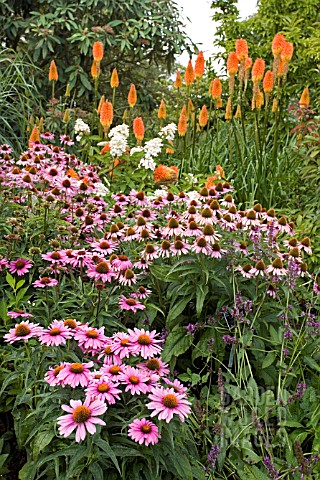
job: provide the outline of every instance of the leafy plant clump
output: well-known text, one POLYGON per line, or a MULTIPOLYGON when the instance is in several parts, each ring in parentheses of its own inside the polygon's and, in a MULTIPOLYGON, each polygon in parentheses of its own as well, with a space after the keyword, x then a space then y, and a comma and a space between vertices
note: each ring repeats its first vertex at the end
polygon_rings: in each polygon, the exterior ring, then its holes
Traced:
POLYGON ((60 145, 31 142, 29 149, 16 160, 7 144, 1 147, 1 200, 2 206, 1 281, 4 286, 1 306, 4 340, 2 347, 2 408, 8 427, 3 439, 11 438, 11 443, 4 442, 4 472, 10 471, 14 445, 26 460, 20 471, 20 478, 53 478, 77 474, 101 479, 106 468, 111 478, 132 478, 132 470, 138 479, 159 478, 227 478, 231 471, 236 478, 276 478, 317 472, 318 410, 318 342, 319 278, 308 273, 307 258, 312 251, 309 239, 294 237, 294 224, 257 204, 240 211, 234 202, 232 185, 218 179, 209 188, 183 193, 165 191, 155 197, 151 190, 109 194, 99 178, 99 167, 81 162, 70 150, 69 139, 62 135, 60 145), (188 400, 181 380, 189 385, 188 400))

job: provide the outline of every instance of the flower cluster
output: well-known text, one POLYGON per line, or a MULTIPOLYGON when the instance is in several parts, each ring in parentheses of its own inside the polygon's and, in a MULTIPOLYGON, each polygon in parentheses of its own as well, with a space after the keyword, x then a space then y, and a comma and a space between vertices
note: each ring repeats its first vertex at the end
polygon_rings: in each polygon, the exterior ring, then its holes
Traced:
POLYGON ((114 157, 118 157, 122 155, 126 152, 127 148, 127 142, 129 135, 129 127, 125 124, 121 124, 111 129, 108 135, 110 139, 109 145, 110 149, 110 154, 114 157))
POLYGON ((89 135, 90 133, 90 128, 88 124, 84 122, 81 118, 78 118, 75 123, 74 127, 74 131, 76 134, 76 140, 79 142, 82 138, 85 135, 89 135))
MULTIPOLYGON (((82 324, 71 318, 64 320, 54 320, 47 329, 26 320, 14 326, 4 338, 11 343, 21 340, 25 342, 37 338, 40 344, 52 347, 66 345, 66 341, 74 341, 84 355, 92 357, 93 361, 63 362, 48 369, 44 380, 52 387, 70 387, 71 389, 82 388, 86 396, 84 402, 80 400, 70 400, 70 406, 63 404, 62 409, 68 414, 58 417, 59 433, 67 438, 76 428, 76 442, 84 440, 87 432, 93 435, 96 431, 96 424, 103 426, 107 424, 98 416, 103 415, 111 405, 121 401, 120 395, 137 395, 144 398, 145 408, 151 411, 150 417, 157 416, 159 420, 165 420, 168 424, 176 414, 183 423, 190 412, 190 403, 187 399, 185 387, 176 379, 172 381, 168 376, 170 372, 167 364, 161 360, 161 340, 155 330, 151 331, 136 328, 123 332, 116 332, 111 338, 104 335, 104 326, 98 329, 88 324, 82 324)), ((128 434, 134 441, 148 445, 157 443, 160 437, 157 425, 146 418, 132 420, 128 434)))
MULTIPOLYGON (((111 283, 117 290, 129 286, 129 294, 118 297, 120 309, 136 312, 145 309, 135 289, 137 283, 142 284, 148 269, 154 262, 166 262, 169 257, 192 256, 202 255, 213 261, 232 261, 235 273, 247 279, 267 282, 267 294, 276 298, 278 286, 284 282, 291 284, 303 277, 309 276, 304 256, 312 252, 309 239, 298 240, 294 235, 293 225, 283 216, 278 218, 273 209, 265 210, 259 203, 246 210, 238 210, 233 199, 231 184, 222 181, 189 196, 182 192, 178 195, 169 192, 155 198, 134 190, 127 195, 121 193, 113 195, 109 204, 98 194, 105 188, 99 179, 97 166, 86 165, 60 147, 35 143, 21 155, 16 165, 8 153, 2 154, 0 161, 0 173, 3 188, 19 188, 20 195, 15 195, 13 200, 22 204, 27 201, 28 191, 52 208, 59 208, 60 213, 73 231, 77 232, 78 244, 73 248, 56 248, 41 255, 47 267, 56 276, 45 275, 33 283, 38 289, 57 285, 61 268, 77 274, 81 270, 87 278, 103 284, 111 283)), ((7 258, 1 259, 1 268, 20 276, 32 271, 33 263, 28 258, 7 258)), ((129 127, 122 125, 112 129, 109 136, 126 138, 129 127)), ((151 141, 146 144, 153 155, 160 146, 151 141)), ((240 318, 244 313, 240 298, 238 310, 232 314, 240 318)), ((245 305, 245 311, 250 310, 250 305, 245 305)))

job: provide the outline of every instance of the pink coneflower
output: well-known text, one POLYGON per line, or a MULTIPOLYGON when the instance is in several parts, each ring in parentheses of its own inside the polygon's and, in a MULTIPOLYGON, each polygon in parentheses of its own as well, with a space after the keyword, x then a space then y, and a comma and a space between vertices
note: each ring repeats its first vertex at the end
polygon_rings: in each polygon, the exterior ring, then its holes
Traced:
POLYGON ((8 267, 8 261, 4 258, 2 259, 0 259, 0 271, 4 270, 3 269, 8 267))
POLYGON ((260 225, 260 221, 257 219, 257 215, 255 211, 255 210, 252 209, 247 212, 245 217, 243 219, 243 223, 247 228, 250 227, 255 227, 260 225))
POLYGON ((224 197, 223 201, 221 201, 221 205, 222 205, 228 208, 235 206, 234 201, 232 195, 229 194, 224 197))
POLYGON ((298 242, 298 245, 300 249, 305 251, 307 253, 311 255, 312 253, 311 245, 310 240, 308 237, 306 237, 300 242, 298 242))
POLYGON ((71 196, 72 196, 77 193, 78 193, 78 182, 74 179, 70 177, 66 177, 62 178, 58 178, 55 183, 55 186, 59 188, 64 195, 67 194, 71 196))
POLYGON ((220 221, 220 226, 225 230, 229 231, 233 231, 237 230, 237 226, 235 221, 233 221, 230 214, 228 213, 223 216, 223 217, 220 221))
POLYGON ((255 274, 255 272, 253 272, 253 267, 251 264, 247 264, 243 266, 240 265, 235 268, 235 271, 239 271, 242 275, 243 277, 248 278, 252 278, 255 274))
POLYGON ((273 260, 272 264, 267 267, 266 270, 267 273, 279 276, 283 276, 287 274, 287 270, 283 267, 283 263, 281 259, 279 258, 275 258, 277 259, 273 260))
POLYGON ((168 364, 163 362, 160 358, 150 358, 144 363, 140 363, 136 366, 143 370, 150 374, 155 373, 161 376, 162 376, 166 375, 170 373, 170 371, 168 367, 168 364))
POLYGON ((65 254, 61 251, 62 252, 56 251, 52 251, 54 252, 50 252, 41 255, 43 259, 50 261, 53 264, 60 264, 58 265, 65 263, 66 259, 66 258, 65 254))
POLYGON ((140 355, 143 359, 149 358, 160 353, 162 349, 158 344, 161 343, 161 340, 156 338, 159 334, 154 330, 150 332, 143 329, 134 328, 134 330, 128 329, 130 343, 131 345, 131 350, 134 355, 140 355))
POLYGON ((198 225, 198 223, 193 220, 191 220, 188 225, 188 228, 183 232, 183 236, 188 237, 197 237, 202 236, 202 229, 200 225, 198 225))
POLYGON ((92 381, 85 390, 88 397, 99 400, 107 402, 109 404, 116 404, 116 399, 120 400, 119 394, 122 393, 120 389, 116 388, 120 383, 113 383, 110 378, 105 376, 101 376, 101 378, 92 381))
POLYGON ((133 395, 143 393, 147 393, 148 389, 147 380, 148 382, 148 377, 140 370, 134 367, 126 366, 123 373, 119 376, 119 380, 126 385, 125 392, 129 391, 133 395))
POLYGON ((316 280, 313 284, 313 290, 314 292, 317 296, 320 295, 320 287, 317 281, 316 280))
POLYGON ((173 218, 170 218, 166 227, 162 229, 162 233, 163 237, 167 237, 181 235, 183 234, 183 231, 177 219, 172 217, 173 218))
POLYGON ((228 251, 224 249, 221 249, 221 247, 219 243, 215 242, 215 243, 211 245, 212 251, 210 255, 214 258, 216 258, 220 259, 222 256, 224 254, 228 251))
POLYGON ((22 317, 27 318, 33 317, 33 315, 29 313, 25 312, 22 310, 19 310, 15 311, 8 311, 7 314, 9 317, 14 318, 22 317))
POLYGON ((89 369, 93 366, 93 362, 83 363, 79 363, 66 363, 63 369, 59 372, 58 376, 58 380, 61 381, 61 386, 69 385, 73 388, 77 387, 79 384, 83 387, 87 386, 90 380, 90 371, 89 369))
POLYGON ((114 353, 114 354, 119 356, 121 360, 124 358, 129 358, 130 355, 132 355, 134 348, 132 347, 131 340, 129 334, 122 332, 118 332, 113 335, 112 340, 111 349, 114 353))
POLYGON ((152 291, 142 286, 139 286, 137 291, 131 294, 130 296, 133 298, 140 299, 140 300, 148 298, 148 297, 152 292, 152 291))
POLYGON ((73 332, 69 328, 65 326, 63 321, 54 320, 48 328, 44 330, 39 339, 40 343, 50 346, 64 344, 66 344, 66 340, 70 339, 73 335, 73 332))
POLYGON ((70 400, 71 408, 67 405, 62 405, 61 408, 69 414, 58 417, 57 422, 59 426, 59 434, 67 438, 76 428, 76 434, 75 439, 77 443, 85 439, 87 430, 91 434, 96 433, 96 423, 103 426, 106 425, 104 421, 96 416, 101 415, 107 410, 106 404, 100 400, 96 400, 92 401, 90 398, 86 398, 83 404, 82 404, 81 400, 70 400))
POLYGON ((134 312, 136 312, 138 310, 144 310, 146 307, 142 304, 133 298, 127 298, 123 295, 121 295, 119 303, 120 308, 123 310, 131 310, 134 312))
POLYGON ((60 135, 60 142, 63 144, 70 146, 74 144, 74 143, 70 137, 71 136, 65 135, 60 135))
POLYGON ((61 365, 54 367, 50 367, 48 371, 46 373, 44 379, 51 387, 56 386, 61 384, 61 379, 60 381, 57 377, 59 373, 64 367, 65 364, 63 362, 61 365))
POLYGON ((255 265, 250 271, 251 274, 255 276, 265 276, 266 272, 266 266, 263 260, 259 260, 255 265))
POLYGON ((89 278, 94 278, 94 280, 102 280, 102 282, 111 282, 112 280, 116 275, 116 274, 111 268, 110 264, 106 261, 102 261, 95 265, 90 265, 86 273, 89 278))
POLYGON ((143 255, 146 259, 147 261, 151 261, 158 257, 159 255, 159 247, 154 245, 151 243, 147 243, 144 250, 143 255))
POLYGON ((105 345, 103 351, 99 354, 98 359, 98 360, 102 358, 103 358, 103 363, 106 365, 121 365, 122 363, 120 356, 115 354, 112 349, 112 344, 108 345, 105 345))
POLYGON ((136 442, 140 444, 144 443, 147 447, 150 443, 153 445, 157 443, 161 437, 158 431, 158 427, 152 422, 144 418, 140 420, 136 419, 129 425, 128 436, 132 438, 136 442))
POLYGON ((8 154, 8 155, 12 153, 12 148, 7 144, 2 144, 0 147, 0 154, 4 155, 8 154))
POLYGON ((171 255, 171 248, 172 246, 169 240, 164 240, 161 244, 158 251, 158 256, 160 257, 169 258, 171 255))
POLYGON ((135 190, 131 190, 130 194, 129 195, 130 203, 132 204, 136 204, 140 206, 143 206, 148 205, 149 201, 144 192, 143 191, 137 192, 135 190))
POLYGON ((116 249, 119 243, 105 240, 103 240, 99 242, 93 242, 91 245, 91 246, 94 250, 95 251, 103 253, 109 255, 113 253, 116 249))
POLYGON ((164 382, 166 383, 168 387, 174 389, 175 393, 185 393, 187 392, 187 388, 177 379, 176 379, 172 381, 170 379, 166 378, 163 378, 164 382))
POLYGON ((87 250, 82 249, 80 250, 67 250, 62 252, 60 252, 65 254, 65 255, 68 260, 64 263, 68 263, 73 267, 86 267, 91 266, 93 262, 92 257, 93 256, 92 252, 88 252, 87 250))
POLYGON ((55 279, 47 277, 41 277, 40 279, 34 282, 33 283, 34 287, 39 288, 43 288, 56 286, 58 283, 59 282, 55 279))
POLYGON ((148 262, 145 258, 141 258, 136 262, 134 263, 133 268, 134 268, 146 271, 147 270, 148 270, 150 262, 148 262))
POLYGON ((141 216, 147 220, 151 220, 150 221, 154 220, 158 218, 158 216, 154 211, 150 211, 152 210, 145 208, 147 209, 141 210, 136 211, 136 215, 141 216))
POLYGON ((8 266, 8 269, 11 274, 15 274, 15 273, 19 276, 21 276, 27 273, 32 267, 33 263, 29 260, 21 258, 17 258, 19 259, 10 262, 8 266))
POLYGON ((285 217, 281 217, 275 225, 275 226, 281 233, 285 233, 292 234, 292 231, 290 226, 288 223, 286 218, 285 217))
POLYGON ((207 206, 208 207, 203 208, 200 213, 197 214, 196 219, 200 224, 201 225, 205 225, 210 224, 211 226, 214 222, 215 224, 215 217, 214 213, 211 209, 211 208, 207 206))
POLYGON ((132 267, 132 263, 128 257, 124 255, 119 255, 118 257, 111 262, 113 268, 118 271, 123 271, 127 269, 131 269, 132 267))
POLYGON ((277 291, 276 287, 272 284, 271 283, 268 287, 267 291, 266 292, 269 296, 275 299, 277 296, 277 291))
POLYGON ((118 381, 121 374, 124 373, 125 369, 125 365, 104 365, 100 370, 101 374, 104 375, 108 376, 113 382, 117 382, 118 381))
POLYGON ((171 251, 173 255, 178 255, 187 254, 190 248, 188 244, 179 239, 175 241, 173 246, 171 247, 171 251))
POLYGON ((244 254, 244 255, 248 255, 247 243, 245 242, 240 242, 242 243, 234 242, 235 250, 244 254))
POLYGON ((136 284, 137 280, 137 277, 135 273, 131 269, 127 269, 124 271, 120 272, 118 279, 119 282, 120 283, 118 284, 132 286, 130 285, 136 284))
POLYGON ((79 328, 75 334, 74 339, 78 341, 78 343, 82 350, 89 353, 94 354, 101 350, 104 346, 107 338, 104 334, 104 327, 97 329, 87 325, 79 328))
POLYGON ((41 327, 37 324, 32 323, 27 320, 22 323, 14 325, 16 326, 8 331, 10 332, 4 335, 5 341, 12 343, 19 340, 26 342, 31 338, 40 336, 43 330, 43 327, 41 327))
POLYGON ((205 240, 210 244, 214 243, 217 241, 221 238, 221 235, 216 233, 213 226, 208 224, 209 225, 205 225, 202 231, 202 235, 205 240))
POLYGON ((190 406, 191 404, 186 398, 186 393, 176 393, 174 389, 172 388, 167 389, 163 387, 156 387, 151 394, 148 395, 149 399, 153 400, 145 406, 151 410, 153 410, 150 416, 152 417, 158 415, 159 420, 165 420, 168 424, 172 419, 174 414, 177 414, 182 422, 184 422, 185 417, 190 414, 191 410, 190 406))
POLYGON ((52 140, 54 139, 54 135, 53 133, 45 132, 41 134, 40 133, 40 137, 48 140, 52 140))
MULTIPOLYGON (((146 392, 150 393, 152 392, 154 388, 160 386, 159 379, 160 381, 160 377, 159 375, 155 373, 151 373, 146 370, 142 370, 144 369, 141 370, 147 375, 147 381, 148 391, 146 392)), ((138 368, 140 367, 138 366, 137 366, 138 368)))
POLYGON ((205 254, 206 255, 211 255, 212 251, 212 249, 208 242, 206 241, 204 237, 199 237, 193 244, 191 247, 191 250, 198 254, 201 253, 205 254))

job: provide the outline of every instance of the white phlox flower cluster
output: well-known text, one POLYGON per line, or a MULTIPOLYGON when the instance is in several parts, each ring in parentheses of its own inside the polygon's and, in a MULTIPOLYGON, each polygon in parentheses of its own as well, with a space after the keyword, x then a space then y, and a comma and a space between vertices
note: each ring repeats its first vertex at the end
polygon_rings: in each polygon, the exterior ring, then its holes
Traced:
POLYGON ((140 168, 144 167, 145 169, 149 169, 153 171, 155 170, 156 166, 156 164, 152 157, 147 157, 145 156, 140 160, 138 168, 140 168))
POLYGON ((95 185, 96 190, 96 194, 103 197, 104 196, 105 196, 109 193, 109 189, 103 184, 101 182, 97 182, 95 185))
POLYGON ((196 191, 188 191, 190 192, 186 192, 187 197, 191 200, 197 200, 200 196, 198 192, 196 191))
POLYGON ((90 134, 90 128, 88 124, 84 122, 81 118, 78 118, 75 123, 74 128, 75 133, 77 134, 76 139, 78 141, 80 141, 82 139, 83 135, 87 135, 90 134))
POLYGON ((177 125, 174 123, 170 123, 162 128, 159 133, 160 138, 163 138, 167 140, 168 141, 173 141, 177 130, 177 125))
POLYGON ((130 152, 130 156, 134 155, 135 153, 139 153, 145 150, 144 149, 144 148, 140 146, 135 147, 131 148, 130 152))
POLYGON ((156 189, 153 194, 149 195, 148 194, 148 199, 153 200, 159 197, 159 196, 164 197, 166 197, 168 193, 168 190, 164 189, 156 189))
POLYGON ((127 141, 129 134, 129 128, 127 124, 123 124, 115 127, 111 129, 108 135, 110 139, 111 139, 109 143, 110 147, 110 154, 114 157, 122 156, 121 155, 126 152, 127 145, 127 141))
POLYGON ((162 140, 159 138, 154 138, 145 143, 143 149, 145 153, 145 156, 140 161, 138 169, 144 167, 145 169, 149 169, 153 171, 156 167, 156 164, 154 160, 154 156, 156 158, 161 151, 162 145, 162 140))
POLYGON ((187 176, 189 181, 194 184, 197 183, 198 183, 198 179, 194 174, 190 173, 188 173, 187 176))

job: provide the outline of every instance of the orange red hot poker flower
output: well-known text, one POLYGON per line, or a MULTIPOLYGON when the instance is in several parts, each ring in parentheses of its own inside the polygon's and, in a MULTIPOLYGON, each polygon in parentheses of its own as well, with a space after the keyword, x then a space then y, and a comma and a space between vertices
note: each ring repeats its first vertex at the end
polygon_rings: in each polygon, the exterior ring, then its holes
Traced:
POLYGON ((234 75, 237 73, 238 69, 238 58, 236 52, 231 52, 228 57, 227 62, 227 70, 229 75, 234 75))
POLYGON ((185 72, 185 83, 188 87, 189 86, 193 83, 195 78, 195 73, 192 64, 191 60, 189 60, 188 65, 185 72))
POLYGON ((245 39, 237 39, 236 42, 236 53, 238 61, 241 62, 245 61, 248 57, 248 47, 247 43, 245 39))
POLYGON ((186 106, 184 106, 180 114, 180 116, 178 124, 178 132, 179 136, 185 136, 187 131, 187 119, 186 106))
POLYGON ((158 111, 158 119, 163 120, 161 119, 166 119, 166 108, 164 100, 162 99, 160 103, 160 105, 158 111))
POLYGON ((110 80, 110 84, 111 88, 117 88, 119 85, 119 79, 118 75, 117 70, 115 67, 112 72, 111 78, 110 80))
POLYGON ((222 84, 219 78, 215 78, 212 82, 211 90, 211 94, 213 99, 216 100, 222 95, 222 84))
POLYGON ((97 41, 99 42, 94 42, 93 47, 92 54, 93 52, 93 57, 95 61, 100 62, 103 58, 104 50, 102 42, 101 42, 97 41))
POLYGON ((263 89, 266 94, 270 94, 272 92, 273 88, 273 75, 272 71, 268 71, 270 70, 266 71, 263 81, 263 89))
POLYGON ((142 142, 142 141, 144 137, 145 129, 143 121, 141 117, 136 117, 133 121, 133 132, 138 142, 142 142))
POLYGON ((174 87, 179 89, 180 88, 182 87, 182 80, 181 73, 182 72, 178 71, 176 73, 176 78, 174 83, 174 87))
POLYGON ((265 64, 264 60, 260 58, 257 58, 252 68, 252 79, 254 83, 257 83, 261 81, 263 77, 264 74, 265 64))
POLYGON ((29 148, 32 144, 33 143, 40 142, 40 136, 39 129, 36 127, 38 126, 34 126, 31 133, 29 140, 29 148))
POLYGON ((272 52, 274 56, 277 56, 281 54, 286 41, 284 35, 277 33, 273 39, 272 44, 272 52))
POLYGON ((206 126, 208 122, 209 117, 208 116, 208 111, 206 106, 204 104, 200 112, 199 119, 199 124, 202 128, 206 126))
POLYGON ((293 44, 289 42, 285 42, 281 53, 281 59, 285 62, 290 62, 291 58, 292 58, 294 49, 293 44))
POLYGON ((195 68, 194 70, 196 79, 199 80, 202 76, 204 74, 205 66, 205 62, 204 58, 203 53, 204 52, 200 51, 197 58, 195 62, 195 68))
POLYGON ((91 74, 94 79, 95 79, 99 78, 100 74, 100 62, 93 60, 93 62, 91 68, 91 74))
POLYGON ((310 96, 308 87, 305 87, 300 98, 299 104, 301 109, 308 108, 310 105, 310 96))
POLYGON ((56 65, 54 60, 52 60, 50 64, 49 73, 49 81, 58 81, 58 73, 56 65))
POLYGON ((112 123, 113 119, 113 107, 111 102, 106 101, 102 104, 100 112, 100 122, 104 129, 108 129, 112 123))
POLYGON ((133 108, 137 102, 137 96, 136 89, 134 84, 131 84, 128 96, 128 103, 131 108, 133 108))

